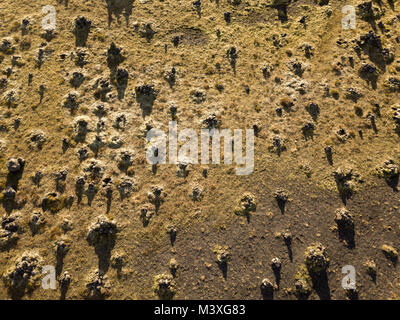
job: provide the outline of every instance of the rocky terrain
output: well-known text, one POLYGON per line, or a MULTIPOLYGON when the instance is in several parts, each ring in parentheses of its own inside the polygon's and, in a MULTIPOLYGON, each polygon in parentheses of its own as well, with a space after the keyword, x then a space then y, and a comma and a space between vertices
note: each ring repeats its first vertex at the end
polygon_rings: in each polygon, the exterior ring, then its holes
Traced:
POLYGON ((0 3, 0 299, 400 299, 400 275, 397 263, 400 246, 400 196, 398 190, 400 158, 400 13, 398 1, 326 0, 8 0, 0 3), (235 164, 149 164, 146 159, 146 133, 154 127, 167 131, 170 120, 176 120, 180 129, 212 127, 255 130, 254 173, 242 176, 235 175, 235 164), (43 266, 55 266, 57 289, 43 289, 41 283, 43 266), (342 288, 343 266, 355 266, 356 289, 342 288), (343 6, 355 7, 356 28, 343 28, 343 6), (46 5, 55 7, 55 28, 43 28, 43 20, 50 11, 42 10, 46 5))

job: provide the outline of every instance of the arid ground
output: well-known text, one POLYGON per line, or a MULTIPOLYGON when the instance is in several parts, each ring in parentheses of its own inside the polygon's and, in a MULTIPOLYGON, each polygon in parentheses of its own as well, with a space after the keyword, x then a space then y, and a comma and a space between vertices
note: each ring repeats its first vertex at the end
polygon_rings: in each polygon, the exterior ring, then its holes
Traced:
POLYGON ((355 0, 70 0, 0 0, 0 299, 357 299, 400 299, 400 275, 397 263, 400 246, 400 196, 398 190, 400 158, 400 4, 394 0, 371 1, 355 0), (192 128, 199 132, 202 128, 255 129, 254 173, 241 176, 235 174, 236 164, 148 164, 146 133, 154 127, 167 132, 170 120, 176 120, 179 129, 192 128), (44 266, 55 266, 56 289, 42 288, 44 266), (342 288, 344 266, 355 267, 355 289, 342 288), (355 28, 342 27, 344 5, 355 7, 355 28), (54 29, 42 29, 51 10, 47 5, 55 8, 54 29))

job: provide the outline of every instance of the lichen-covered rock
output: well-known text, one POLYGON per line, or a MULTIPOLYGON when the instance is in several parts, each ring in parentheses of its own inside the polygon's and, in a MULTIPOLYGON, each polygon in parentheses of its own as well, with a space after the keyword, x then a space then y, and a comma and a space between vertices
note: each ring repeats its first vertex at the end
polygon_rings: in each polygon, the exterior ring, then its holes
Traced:
POLYGON ((333 174, 335 180, 338 188, 339 192, 343 197, 348 198, 356 191, 357 185, 358 182, 362 182, 362 180, 359 175, 351 169, 346 169, 338 168, 333 174))
POLYGON ((377 273, 377 269, 375 261, 371 260, 367 260, 364 264, 365 270, 366 268, 366 273, 374 280, 376 277, 377 273))
POLYGON ((316 243, 306 248, 305 256, 305 264, 308 270, 311 274, 318 274, 326 270, 329 266, 329 260, 327 256, 326 249, 321 243, 316 243))
POLYGON ((393 247, 389 245, 385 244, 381 246, 381 249, 386 257, 391 260, 394 261, 396 261, 398 258, 398 251, 393 247))
POLYGON ((107 276, 100 273, 99 270, 93 270, 89 275, 87 279, 86 287, 82 295, 86 299, 103 299, 111 294, 111 284, 107 276))
POLYGON ((215 113, 211 113, 207 115, 203 121, 202 119, 202 125, 206 128, 210 130, 213 129, 219 129, 222 123, 220 116, 215 113))
POLYGON ((226 246, 222 247, 224 246, 216 245, 218 246, 215 246, 214 250, 213 250, 216 256, 216 260, 217 264, 222 265, 222 266, 227 264, 231 258, 231 255, 226 246))
POLYGON ((4 215, 1 220, 0 231, 0 249, 6 248, 9 245, 15 242, 19 237, 18 232, 20 231, 20 227, 19 222, 20 218, 19 214, 15 213, 14 213, 10 215, 4 215))
POLYGON ((105 215, 100 215, 94 223, 92 223, 88 229, 87 240, 90 245, 94 246, 98 246, 109 245, 115 241, 117 233, 117 224, 113 221, 109 220, 105 215))
POLYGON ((151 219, 154 214, 154 210, 149 206, 151 205, 145 205, 141 207, 139 211, 139 215, 141 219, 144 226, 147 226, 149 223, 151 219))
POLYGON ((63 107, 69 109, 71 113, 74 113, 76 109, 78 109, 80 103, 78 102, 79 93, 75 91, 72 91, 65 96, 63 102, 63 107))
POLYGON ((400 174, 399 166, 391 159, 384 161, 383 167, 379 167, 375 170, 377 170, 378 176, 383 178, 387 181, 389 182, 394 179, 399 177, 399 172, 400 174))
POLYGON ((57 240, 54 244, 54 249, 57 259, 63 259, 69 251, 70 249, 70 242, 63 239, 59 239, 61 240, 57 240))
POLYGON ((235 215, 247 216, 252 213, 256 211, 256 201, 254 196, 250 193, 245 193, 241 198, 238 203, 238 204, 234 210, 235 215))
POLYGON ((125 60, 125 58, 122 54, 122 48, 118 48, 115 44, 116 43, 112 42, 107 52, 107 63, 110 68, 114 68, 116 67, 125 60))
POLYGON ((121 181, 117 186, 117 190, 119 191, 121 198, 122 199, 129 196, 135 189, 136 184, 134 179, 129 177, 123 177, 121 181))
POLYGON ((62 196, 57 193, 49 193, 43 198, 42 203, 42 208, 44 211, 48 210, 53 213, 55 213, 63 209, 64 208, 68 205, 68 200, 66 197, 62 196))
POLYGON ((298 271, 295 275, 295 293, 297 297, 301 299, 305 299, 311 294, 312 290, 312 279, 305 265, 301 265, 298 271))
POLYGON ((187 159, 181 159, 178 161, 176 173, 178 177, 182 177, 186 178, 189 174, 191 170, 190 161, 187 159))
POLYGON ((37 150, 41 150, 42 149, 44 144, 47 140, 48 139, 46 134, 43 131, 39 130, 32 130, 28 135, 27 139, 28 145, 32 148, 37 150))
POLYGON ((339 228, 349 231, 351 231, 354 229, 354 225, 353 218, 350 212, 345 208, 341 208, 336 210, 336 214, 334 220, 337 224, 339 228))
POLYGON ((268 150, 271 152, 276 153, 279 157, 282 152, 287 150, 286 144, 288 140, 280 135, 273 135, 272 137, 271 135, 270 141, 271 141, 268 147, 268 150))
POLYGON ((165 200, 166 194, 164 191, 162 186, 152 186, 151 189, 152 190, 148 192, 148 196, 149 202, 155 205, 156 207, 160 205, 165 200))
POLYGON ((102 161, 95 159, 88 159, 86 163, 84 167, 83 166, 83 171, 89 173, 92 179, 98 179, 102 177, 104 175, 105 167, 102 161))
POLYGON ((26 292, 30 292, 34 290, 37 286, 40 280, 41 272, 41 268, 43 263, 43 259, 38 253, 26 251, 20 257, 16 258, 12 266, 3 274, 3 278, 5 285, 9 291, 10 295, 14 298, 21 298, 26 292))
POLYGON ((38 212, 36 212, 31 215, 31 218, 29 222, 29 226, 32 234, 33 235, 37 234, 44 226, 46 224, 46 220, 42 213, 38 212))
POLYGON ((88 132, 92 131, 89 125, 90 123, 90 118, 86 116, 79 116, 75 118, 73 122, 74 136, 75 141, 80 142, 84 142, 86 138, 88 132))
POLYGON ((271 260, 271 266, 274 272, 279 273, 281 269, 282 265, 281 260, 277 257, 276 257, 271 260))
POLYGON ((170 270, 173 275, 176 274, 177 268, 178 270, 179 265, 176 259, 175 258, 171 258, 169 264, 169 266, 170 270))
POLYGON ((126 264, 126 257, 124 253, 120 252, 115 252, 111 257, 110 262, 112 267, 120 271, 121 271, 122 267, 126 264))
POLYGON ((154 282, 153 289, 155 293, 159 298, 160 299, 165 300, 169 300, 173 298, 173 297, 176 293, 176 286, 174 280, 172 276, 168 274, 159 274, 154 277, 154 282))
POLYGON ((118 163, 118 167, 122 170, 126 170, 131 166, 133 165, 134 152, 132 150, 124 149, 119 151, 117 158, 118 163))
POLYGON ((203 195, 203 188, 199 185, 194 185, 192 188, 191 192, 189 194, 193 201, 200 201, 202 199, 203 195))
POLYGON ((264 278, 261 282, 260 286, 261 292, 263 295, 264 296, 269 296, 271 297, 273 295, 274 287, 273 283, 267 278, 264 278))
POLYGON ((17 158, 10 158, 7 162, 7 168, 10 173, 14 173, 18 172, 24 167, 25 163, 25 161, 21 158, 15 159, 17 158))

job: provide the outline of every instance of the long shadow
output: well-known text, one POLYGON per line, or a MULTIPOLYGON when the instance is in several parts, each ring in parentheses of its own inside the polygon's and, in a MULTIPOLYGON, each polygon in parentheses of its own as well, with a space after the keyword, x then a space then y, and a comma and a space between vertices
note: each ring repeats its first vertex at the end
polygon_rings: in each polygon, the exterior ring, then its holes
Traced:
POLYGON ((111 208, 112 200, 112 189, 110 188, 106 191, 107 207, 106 212, 109 213, 111 208))
POLYGON ((224 278, 225 279, 227 279, 228 267, 228 263, 226 262, 222 262, 218 263, 218 266, 221 271, 224 278))
POLYGON ((144 85, 135 88, 136 100, 139 104, 141 109, 142 109, 142 116, 145 117, 151 114, 153 109, 153 106, 157 96, 157 92, 152 85, 144 85))
POLYGON ((76 47, 82 47, 86 46, 86 44, 89 34, 91 26, 91 21, 86 19, 85 17, 78 17, 75 21, 75 27, 74 31, 75 39, 75 43, 76 47))
POLYGON ((69 1, 70 0, 58 0, 58 3, 63 3, 64 2, 65 7, 68 7, 69 1))
POLYGON ((358 292, 355 290, 348 290, 347 293, 348 298, 351 300, 359 300, 358 292))
POLYGON ((311 124, 306 124, 302 129, 303 137, 304 135, 305 140, 309 140, 309 139, 313 140, 314 134, 314 126, 310 123, 311 124))
POLYGON ((77 183, 75 186, 75 193, 77 197, 77 203, 80 204, 82 200, 84 191, 84 188, 82 184, 77 183))
POLYGON ((87 192, 86 190, 86 195, 88 200, 88 204, 90 207, 98 191, 96 188, 88 188, 87 192))
POLYGON ((292 243, 291 239, 285 239, 284 241, 288 251, 288 255, 291 262, 293 262, 293 256, 292 247, 292 243))
POLYGON ((330 300, 331 298, 330 289, 328 281, 328 279, 326 271, 322 271, 321 273, 311 275, 313 286, 313 287, 321 300, 330 300))
POLYGON ((330 165, 332 166, 333 164, 333 156, 331 147, 326 147, 325 150, 326 157, 329 164, 330 165))
POLYGON ((20 162, 21 167, 19 171, 15 172, 9 172, 7 176, 6 182, 6 186, 8 187, 12 187, 16 192, 18 190, 19 182, 19 181, 22 177, 24 169, 24 165, 26 165, 22 162, 20 162))
POLYGON ((56 183, 56 191, 60 193, 64 193, 65 192, 66 184, 64 182, 57 180, 56 183))
POLYGON ((279 289, 281 278, 281 272, 280 268, 273 268, 273 272, 275 277, 276 283, 279 289))
MULTIPOLYGON (((167 72, 165 79, 168 83, 171 89, 172 89, 176 82, 176 71, 175 67, 172 67, 171 71, 167 72)), ((173 115, 172 115, 173 117, 175 116, 173 115)))
POLYGON ((310 115, 314 121, 317 121, 320 113, 320 109, 318 105, 314 103, 310 103, 307 107, 306 105, 306 110, 310 115))
POLYGON ((66 298, 66 294, 69 288, 69 283, 65 283, 67 284, 62 284, 60 287, 60 300, 65 300, 66 298))
POLYGON ((125 97, 125 92, 128 85, 128 72, 124 69, 118 69, 116 73, 116 84, 118 95, 118 99, 121 100, 125 97))
POLYGON ((12 288, 8 289, 8 293, 12 300, 21 300, 25 293, 26 286, 25 286, 21 288, 12 288))
POLYGON ((63 269, 65 254, 58 254, 56 257, 56 268, 55 266, 56 272, 56 277, 58 277, 61 273, 63 269))
POLYGON ((287 10, 287 5, 277 5, 276 8, 278 11, 278 17, 282 24, 283 23, 287 21, 288 21, 287 10))
POLYGON ((378 46, 369 46, 367 45, 362 48, 365 55, 368 55, 369 59, 384 72, 386 71, 386 63, 384 59, 384 57, 382 53, 382 47, 378 46))
POLYGON ((113 20, 113 15, 115 16, 118 22, 119 22, 120 15, 123 14, 125 18, 127 27, 129 24, 129 19, 132 14, 134 0, 105 0, 107 5, 108 15, 108 26, 110 26, 113 20))
POLYGON ((144 30, 140 31, 140 35, 145 38, 146 38, 147 42, 151 42, 151 41, 154 37, 154 36, 157 32, 152 29, 151 23, 148 23, 144 25, 144 30))
POLYGON ((25 205, 27 200, 17 201, 13 198, 11 199, 3 199, 2 204, 3 209, 5 210, 7 214, 9 214, 14 210, 21 210, 25 205))
POLYGON ((176 230, 174 229, 170 229, 168 232, 168 233, 170 237, 170 241, 172 246, 174 246, 174 244, 176 240, 176 230))
POLYGON ((99 261, 98 262, 98 268, 100 273, 104 274, 108 271, 110 264, 111 252, 114 247, 115 243, 115 238, 106 244, 100 245, 96 245, 95 248, 95 252, 98 257, 99 261))
POLYGON ((399 175, 397 175, 391 178, 386 180, 387 185, 391 187, 392 188, 394 192, 398 192, 399 175))
POLYGON ((353 191, 353 190, 347 187, 347 181, 336 181, 337 186, 340 198, 345 206, 347 204, 347 200, 351 198, 354 192, 353 191))
POLYGON ((286 199, 276 198, 277 203, 280 210, 283 215, 285 213, 285 209, 287 202, 287 200, 286 199))
POLYGON ((268 289, 260 288, 263 299, 264 300, 273 300, 274 296, 274 294, 273 289, 268 289))
POLYGON ((15 238, 8 239, 8 241, 0 246, 0 252, 2 252, 9 251, 15 247, 16 247, 18 241, 18 237, 13 237, 15 238))
POLYGON ((355 233, 353 228, 349 228, 345 226, 341 225, 339 225, 338 228, 338 232, 339 238, 341 241, 345 241, 346 245, 349 249, 354 249, 356 245, 355 244, 355 233))

